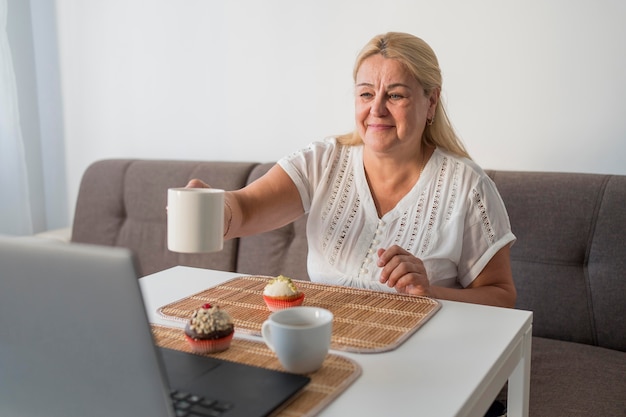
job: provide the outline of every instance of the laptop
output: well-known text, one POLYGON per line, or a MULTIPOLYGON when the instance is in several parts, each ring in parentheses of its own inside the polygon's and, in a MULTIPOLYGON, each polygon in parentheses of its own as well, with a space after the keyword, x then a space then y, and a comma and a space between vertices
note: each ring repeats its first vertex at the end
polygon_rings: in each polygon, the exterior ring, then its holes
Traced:
POLYGON ((286 403, 311 380, 306 376, 271 370, 157 347, 154 342, 142 298, 132 254, 127 249, 81 244, 68 244, 31 238, 0 236, 0 416, 50 417, 129 416, 171 417, 186 414, 174 410, 172 397, 186 397, 186 409, 194 408, 211 415, 208 410, 212 402, 225 417, 246 416, 266 416, 286 403), (209 399, 201 406, 196 402, 201 398, 209 399))

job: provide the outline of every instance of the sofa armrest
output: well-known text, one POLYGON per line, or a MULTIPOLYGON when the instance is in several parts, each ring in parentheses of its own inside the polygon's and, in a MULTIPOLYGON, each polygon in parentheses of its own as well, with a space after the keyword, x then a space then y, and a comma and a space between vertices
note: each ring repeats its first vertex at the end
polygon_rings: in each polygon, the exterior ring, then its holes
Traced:
POLYGON ((62 228, 50 230, 35 234, 35 237, 53 240, 65 243, 69 243, 71 241, 72 229, 71 227, 65 227, 67 228, 62 228))

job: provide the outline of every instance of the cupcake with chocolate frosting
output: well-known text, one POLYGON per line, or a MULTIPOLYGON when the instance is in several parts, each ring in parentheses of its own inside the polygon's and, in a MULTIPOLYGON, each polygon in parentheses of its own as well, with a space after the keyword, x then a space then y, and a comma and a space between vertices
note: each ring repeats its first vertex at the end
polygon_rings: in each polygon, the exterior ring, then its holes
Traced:
POLYGON ((202 307, 194 311, 185 328, 185 336, 193 351, 197 353, 210 353, 222 351, 229 348, 234 334, 234 325, 232 319, 229 314, 218 306, 213 306, 205 303, 202 307))

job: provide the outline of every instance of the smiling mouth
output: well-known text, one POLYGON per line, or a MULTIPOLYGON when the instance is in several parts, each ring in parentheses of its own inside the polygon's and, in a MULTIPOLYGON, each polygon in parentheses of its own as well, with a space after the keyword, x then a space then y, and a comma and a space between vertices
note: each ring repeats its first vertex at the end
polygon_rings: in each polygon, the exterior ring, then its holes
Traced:
POLYGON ((383 129, 389 129, 394 127, 393 125, 383 124, 369 124, 367 125, 368 129, 382 130, 383 129))

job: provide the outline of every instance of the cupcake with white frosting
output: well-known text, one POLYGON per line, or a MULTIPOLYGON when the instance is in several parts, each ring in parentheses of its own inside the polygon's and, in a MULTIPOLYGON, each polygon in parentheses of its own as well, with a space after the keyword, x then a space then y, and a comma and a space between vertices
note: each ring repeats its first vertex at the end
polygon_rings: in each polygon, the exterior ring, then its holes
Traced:
POLYGON ((264 300, 267 306, 270 311, 276 311, 296 306, 302 305, 305 297, 304 293, 298 290, 294 283, 290 278, 280 275, 277 277, 272 279, 265 287, 263 293, 264 300))

